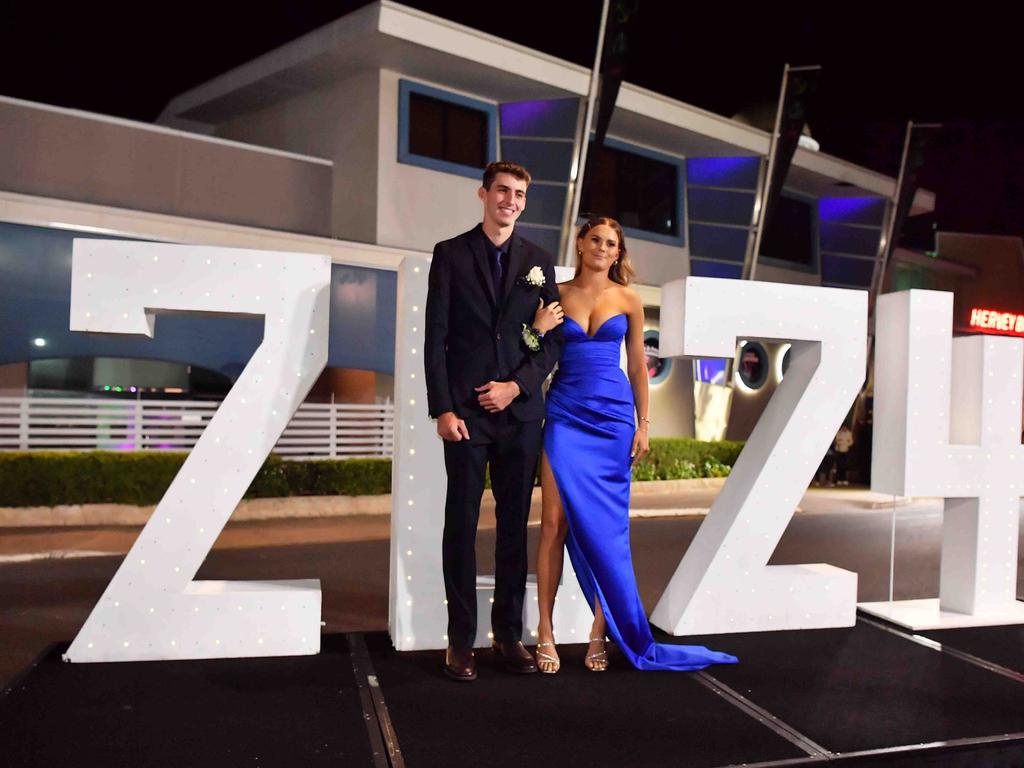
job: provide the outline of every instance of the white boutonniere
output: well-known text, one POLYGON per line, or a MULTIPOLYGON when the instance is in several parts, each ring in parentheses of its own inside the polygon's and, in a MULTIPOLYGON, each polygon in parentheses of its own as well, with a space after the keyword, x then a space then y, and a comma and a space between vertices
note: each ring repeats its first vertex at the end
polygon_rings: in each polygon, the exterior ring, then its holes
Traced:
POLYGON ((533 352, 539 351, 541 347, 541 336, 532 327, 524 323, 522 326, 522 338, 524 343, 529 350, 533 352))
POLYGON ((523 281, 527 284, 534 287, 541 287, 545 285, 546 279, 543 270, 540 266, 535 265, 527 272, 523 278, 523 281))

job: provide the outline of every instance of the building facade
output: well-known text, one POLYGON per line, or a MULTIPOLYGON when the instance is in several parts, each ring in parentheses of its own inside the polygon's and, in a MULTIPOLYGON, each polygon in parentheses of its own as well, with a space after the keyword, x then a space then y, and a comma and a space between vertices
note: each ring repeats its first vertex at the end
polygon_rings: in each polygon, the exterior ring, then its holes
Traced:
MULTIPOLYGON (((165 318, 153 341, 84 338, 67 330, 71 240, 75 237, 112 237, 325 253, 335 258, 329 366, 311 397, 369 402, 389 398, 394 355, 395 268, 408 253, 429 254, 434 243, 475 226, 481 216, 477 192, 483 165, 498 158, 522 162, 534 176, 519 230, 552 252, 562 252, 574 156, 581 134, 590 70, 431 15, 381 0, 173 98, 153 125, 0 98, 0 127, 6 142, 0 157, 0 314, 7 334, 0 360, 1 393, 78 391, 103 396, 133 387, 165 395, 215 396, 226 389, 260 339, 256 320, 165 318)), ((624 82, 605 142, 587 157, 581 211, 615 216, 624 226, 648 315, 655 435, 693 435, 695 382, 723 376, 722 365, 656 359, 661 284, 690 275, 738 278, 750 243, 758 182, 769 147, 768 133, 624 82)), ((867 289, 896 180, 803 146, 795 154, 773 225, 764 235, 758 280, 867 289)), ((745 437, 783 373, 785 346, 750 341, 741 352, 729 437, 745 437)), ((911 215, 933 210, 932 194, 918 191, 911 215)))

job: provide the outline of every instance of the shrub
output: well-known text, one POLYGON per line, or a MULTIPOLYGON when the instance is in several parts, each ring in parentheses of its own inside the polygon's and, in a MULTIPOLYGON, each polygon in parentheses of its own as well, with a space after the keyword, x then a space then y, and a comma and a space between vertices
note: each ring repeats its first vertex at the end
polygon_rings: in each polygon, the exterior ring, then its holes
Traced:
POLYGON ((185 454, 149 452, 68 452, 31 451, 27 452, 0 452, 0 506, 54 505, 113 501, 130 504, 151 504, 159 500, 184 461, 185 454))
MULTIPOLYGON (((26 452, 0 452, 0 506, 52 506, 60 504, 113 503, 146 505, 158 503, 185 460, 186 453, 158 452, 69 452, 30 451, 26 452)), ((391 484, 391 462, 387 459, 358 459, 286 461, 271 455, 260 469, 246 493, 246 497, 279 497, 295 495, 357 495, 390 493, 391 484)))
MULTIPOLYGON (((0 452, 0 506, 7 507, 94 503, 154 504, 158 502, 181 467, 187 454, 174 452, 35 451, 17 452, 0 452)), ((271 455, 259 470, 246 493, 246 497, 279 497, 303 495, 369 495, 391 493, 391 463, 390 459, 285 460, 271 455)), ((653 438, 649 455, 632 469, 634 479, 639 481, 726 476, 742 448, 741 442, 703 442, 688 438, 653 438)))
POLYGON ((738 441, 703 442, 690 438, 652 438, 650 442, 651 451, 642 462, 633 467, 633 479, 638 480, 668 480, 707 477, 723 477, 728 475, 744 444, 738 441))
POLYGON ((283 461, 273 456, 270 461, 276 461, 283 465, 286 486, 290 491, 290 495, 372 495, 391 493, 391 459, 357 459, 305 461, 283 461))

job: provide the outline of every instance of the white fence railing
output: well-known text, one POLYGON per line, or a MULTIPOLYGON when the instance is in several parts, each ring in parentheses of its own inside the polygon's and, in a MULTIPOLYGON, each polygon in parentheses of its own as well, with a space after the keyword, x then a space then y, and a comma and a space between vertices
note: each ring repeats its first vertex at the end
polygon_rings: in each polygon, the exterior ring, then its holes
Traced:
MULTIPOLYGON (((194 445, 219 406, 219 402, 197 401, 128 400, 81 398, 24 398, 0 398, 0 450, 188 450, 194 445)), ((394 405, 331 404, 303 404, 292 419, 274 449, 274 453, 292 459, 323 458, 391 457, 393 451, 394 405)))

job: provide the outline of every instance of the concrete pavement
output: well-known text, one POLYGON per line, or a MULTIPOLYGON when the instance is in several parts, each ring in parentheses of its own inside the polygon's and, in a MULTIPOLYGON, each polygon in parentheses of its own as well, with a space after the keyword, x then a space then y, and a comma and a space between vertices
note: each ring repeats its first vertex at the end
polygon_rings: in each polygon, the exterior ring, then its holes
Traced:
MULTIPOLYGON (((389 537, 390 515, 376 512, 368 514, 349 514, 342 517, 312 517, 305 515, 283 519, 229 521, 214 548, 221 549, 240 549, 258 547, 374 540, 389 537)), ((142 524, 131 525, 26 527, 0 528, 0 563, 23 561, 29 559, 58 559, 80 556, 125 554, 137 536, 142 524)), ((677 485, 675 490, 643 491, 632 494, 631 517, 701 516, 706 514, 721 488, 721 481, 703 484, 677 485)), ((798 505, 797 514, 829 512, 835 510, 867 512, 890 506, 891 497, 856 488, 811 488, 798 505)), ((480 525, 482 529, 494 528, 494 501, 488 492, 482 505, 480 525)), ((540 525, 540 497, 538 489, 531 508, 530 525, 540 525)), ((908 503, 908 499, 895 499, 901 509, 908 503)), ((321 497, 315 502, 322 506, 321 497)), ((660 484, 663 489, 672 487, 660 484)))

